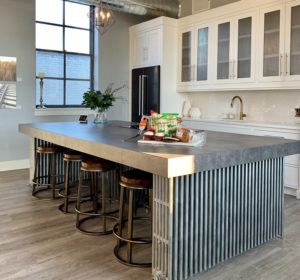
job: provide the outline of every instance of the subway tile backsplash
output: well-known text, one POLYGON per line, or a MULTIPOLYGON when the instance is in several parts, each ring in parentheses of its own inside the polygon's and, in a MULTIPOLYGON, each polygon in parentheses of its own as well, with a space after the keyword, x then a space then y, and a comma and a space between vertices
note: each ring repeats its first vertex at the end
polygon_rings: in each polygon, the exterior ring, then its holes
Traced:
POLYGON ((294 118, 295 112, 293 108, 300 107, 300 90, 269 90, 267 91, 246 91, 238 92, 240 91, 224 92, 210 92, 192 93, 186 94, 191 103, 192 107, 196 107, 200 108, 202 114, 202 118, 207 119, 215 119, 224 117, 224 113, 234 112, 238 118, 239 106, 239 102, 235 102, 233 110, 230 107, 231 98, 238 94, 242 99, 244 104, 244 111, 247 115, 246 120, 257 121, 286 122, 294 122, 294 118))

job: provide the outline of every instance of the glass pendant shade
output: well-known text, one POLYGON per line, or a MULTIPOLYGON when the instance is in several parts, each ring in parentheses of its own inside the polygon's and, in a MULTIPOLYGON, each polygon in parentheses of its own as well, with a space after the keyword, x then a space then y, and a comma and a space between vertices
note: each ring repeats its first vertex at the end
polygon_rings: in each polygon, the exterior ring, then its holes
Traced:
POLYGON ((95 26, 101 35, 102 35, 111 28, 111 27, 115 22, 114 16, 112 11, 105 5, 104 5, 101 0, 99 7, 98 7, 95 8, 94 21, 95 26))

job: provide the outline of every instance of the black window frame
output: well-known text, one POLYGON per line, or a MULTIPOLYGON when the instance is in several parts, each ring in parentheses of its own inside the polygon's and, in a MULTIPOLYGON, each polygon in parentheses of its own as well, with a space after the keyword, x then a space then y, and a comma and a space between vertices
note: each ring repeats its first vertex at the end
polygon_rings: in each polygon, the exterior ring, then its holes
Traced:
MULTIPOLYGON (((35 48, 35 54, 37 58, 37 52, 58 53, 63 55, 63 78, 59 77, 47 77, 45 72, 44 83, 46 79, 47 80, 58 80, 63 81, 63 100, 64 104, 58 105, 45 104, 47 108, 83 108, 84 106, 80 104, 76 105, 75 104, 71 105, 66 105, 66 87, 67 81, 90 81, 90 89, 94 89, 94 59, 95 55, 94 24, 93 25, 94 19, 94 13, 95 7, 87 4, 80 3, 82 5, 89 6, 90 25, 89 29, 85 28, 67 25, 65 23, 65 3, 68 2, 79 4, 79 3, 70 0, 62 0, 63 4, 63 20, 62 24, 58 24, 49 22, 35 20, 35 24, 46 24, 46 25, 62 27, 63 32, 62 36, 63 36, 63 51, 44 49, 35 48), (69 52, 65 50, 65 28, 73 28, 73 29, 89 31, 90 33, 90 54, 74 52, 69 52), (66 63, 67 55, 71 55, 86 56, 90 57, 90 79, 66 78, 66 68, 67 67, 66 63)), ((35 107, 37 108, 39 105, 39 101, 36 94, 36 103, 35 107)), ((39 77, 36 72, 36 81, 39 81, 39 77)))

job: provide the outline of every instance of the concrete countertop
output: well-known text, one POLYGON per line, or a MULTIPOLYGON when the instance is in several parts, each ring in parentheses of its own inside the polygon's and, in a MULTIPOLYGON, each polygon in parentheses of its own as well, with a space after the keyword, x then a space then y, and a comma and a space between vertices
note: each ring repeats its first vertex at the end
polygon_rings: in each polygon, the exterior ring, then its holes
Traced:
POLYGON ((136 143, 139 137, 125 143, 123 140, 137 134, 137 130, 124 127, 129 123, 118 121, 111 121, 104 125, 94 124, 95 123, 82 124, 75 122, 65 122, 45 123, 23 124, 19 124, 19 131, 32 137, 41 139, 49 142, 103 158, 169 178, 193 173, 201 171, 214 169, 289 155, 300 153, 300 141, 289 140, 280 138, 251 136, 219 132, 207 132, 207 142, 204 146, 196 147, 170 146, 154 146, 136 143))

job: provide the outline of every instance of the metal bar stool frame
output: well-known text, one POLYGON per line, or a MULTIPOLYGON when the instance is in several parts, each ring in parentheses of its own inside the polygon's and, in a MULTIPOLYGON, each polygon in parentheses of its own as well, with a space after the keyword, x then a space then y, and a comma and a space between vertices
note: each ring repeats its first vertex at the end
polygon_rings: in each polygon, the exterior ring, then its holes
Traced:
POLYGON ((117 239, 117 244, 114 249, 114 254, 118 261, 123 264, 130 266, 137 267, 151 267, 152 263, 142 263, 132 262, 132 244, 151 244, 153 239, 149 239, 141 237, 137 238, 133 238, 133 220, 150 220, 151 226, 151 233, 152 231, 152 213, 153 193, 151 184, 149 186, 138 184, 133 184, 125 183, 121 179, 119 183, 121 188, 120 193, 119 221, 114 225, 113 232, 117 239), (134 197, 134 191, 138 190, 145 190, 149 191, 149 199, 150 217, 133 217, 134 197), (129 193, 128 198, 128 219, 124 219, 125 192, 125 189, 127 189, 129 193), (127 260, 126 260, 120 256, 120 249, 125 245, 127 245, 127 260), (122 236, 123 230, 123 224, 128 221, 128 229, 127 238, 122 236))
POLYGON ((70 188, 70 169, 72 164, 74 163, 78 163, 78 169, 77 171, 79 176, 81 168, 80 166, 83 158, 83 154, 74 154, 75 156, 74 158, 68 157, 68 154, 74 155, 71 153, 66 152, 68 153, 64 153, 63 162, 64 160, 64 183, 65 181, 64 188, 57 194, 61 197, 63 197, 64 201, 63 203, 58 206, 58 209, 63 213, 67 214, 69 213, 74 214, 77 212, 69 212, 69 204, 78 202, 77 201, 77 195, 73 196, 70 196, 69 192, 70 188), (74 199, 70 203, 69 199, 74 199), (64 190, 64 193, 60 192, 64 190))
MULTIPOLYGON (((56 160, 57 154, 61 152, 61 151, 60 147, 40 147, 42 146, 38 147, 37 148, 35 155, 35 160, 34 177, 32 180, 32 196, 33 196, 39 199, 46 200, 52 200, 57 199, 56 194, 56 190, 58 189, 56 186, 56 178, 61 176, 56 174, 56 160), (42 154, 47 157, 48 157, 48 173, 47 175, 37 176, 40 167, 42 154), (37 195, 38 193, 51 189, 51 193, 52 193, 50 198, 42 198, 37 195), (45 178, 48 178, 48 183, 42 183, 41 180, 45 178)), ((57 184, 61 184, 64 182, 60 182, 57 184)))
POLYGON ((117 171, 118 167, 114 165, 114 166, 107 168, 86 168, 81 165, 79 176, 79 180, 77 200, 75 208, 76 216, 76 228, 81 232, 85 234, 92 235, 98 235, 96 236, 111 234, 114 230, 107 230, 106 223, 106 219, 112 219, 116 220, 119 219, 111 214, 118 212, 118 209, 114 210, 115 211, 106 212, 106 186, 105 182, 108 182, 108 172, 117 171), (80 208, 82 200, 82 184, 83 176, 84 172, 88 172, 90 185, 91 198, 93 202, 93 210, 89 211, 83 212, 80 208), (82 228, 82 226, 86 221, 97 218, 103 218, 103 231, 90 231, 82 228), (102 209, 101 213, 98 213, 98 175, 101 174, 101 189, 102 193, 101 199, 102 209), (80 215, 87 216, 81 219, 80 219, 80 215))

